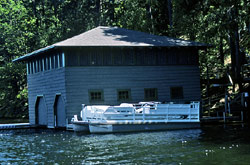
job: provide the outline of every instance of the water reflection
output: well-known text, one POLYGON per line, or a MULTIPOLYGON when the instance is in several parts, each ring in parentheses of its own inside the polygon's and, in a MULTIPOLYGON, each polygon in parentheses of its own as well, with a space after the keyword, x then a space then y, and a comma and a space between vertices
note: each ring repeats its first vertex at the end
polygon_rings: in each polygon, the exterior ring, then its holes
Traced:
POLYGON ((0 164, 14 163, 19 164, 34 164, 39 163, 64 164, 97 164, 101 163, 114 164, 198 164, 250 164, 250 149, 249 138, 250 132, 248 128, 244 128, 233 126, 227 128, 216 126, 208 126, 201 129, 154 132, 133 133, 125 134, 107 134, 103 135, 83 134, 78 134, 71 132, 47 130, 30 130, 0 131, 0 164))

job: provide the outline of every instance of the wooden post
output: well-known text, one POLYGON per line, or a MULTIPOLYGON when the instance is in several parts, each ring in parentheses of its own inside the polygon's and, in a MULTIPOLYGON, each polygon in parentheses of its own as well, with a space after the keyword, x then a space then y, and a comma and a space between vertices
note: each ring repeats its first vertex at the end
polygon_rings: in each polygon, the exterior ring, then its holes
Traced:
POLYGON ((223 112, 223 116, 224 124, 226 121, 226 117, 225 112, 223 112))
POLYGON ((225 113, 227 113, 228 109, 227 104, 228 106, 228 99, 227 86, 225 89, 225 113))
POLYGON ((241 103, 242 107, 245 107, 244 94, 245 93, 241 93, 241 103))
POLYGON ((206 70, 207 76, 207 86, 206 90, 208 91, 206 91, 208 99, 208 116, 210 116, 210 111, 211 101, 209 91, 210 84, 209 79, 209 75, 208 71, 209 67, 208 69, 208 63, 206 66, 207 68, 207 72, 206 70))

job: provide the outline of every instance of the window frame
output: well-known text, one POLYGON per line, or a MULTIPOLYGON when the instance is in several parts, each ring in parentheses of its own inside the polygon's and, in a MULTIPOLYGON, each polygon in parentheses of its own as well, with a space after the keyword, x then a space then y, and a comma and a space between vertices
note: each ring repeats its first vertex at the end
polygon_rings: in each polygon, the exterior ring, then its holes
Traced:
POLYGON ((158 99, 158 88, 144 88, 144 100, 147 101, 157 101, 158 99), (147 97, 148 93, 147 95, 147 90, 149 92, 153 92, 151 91, 154 90, 154 95, 156 96, 152 97, 147 97))
POLYGON ((117 101, 131 101, 132 100, 131 95, 131 89, 117 89, 117 101), (127 98, 120 98, 120 92, 127 92, 127 98))
POLYGON ((174 86, 170 87, 170 96, 171 100, 179 100, 184 99, 184 93, 183 86, 174 86), (181 90, 179 91, 172 91, 174 90, 181 90), (177 95, 181 94, 180 95, 180 96, 177 95), (178 96, 173 96, 176 95, 178 96))
POLYGON ((101 89, 90 89, 89 91, 88 89, 89 101, 90 103, 103 102, 104 102, 104 91, 101 89), (93 100, 91 95, 93 94, 91 93, 101 93, 100 97, 101 95, 101 98, 99 99, 95 99, 93 100))

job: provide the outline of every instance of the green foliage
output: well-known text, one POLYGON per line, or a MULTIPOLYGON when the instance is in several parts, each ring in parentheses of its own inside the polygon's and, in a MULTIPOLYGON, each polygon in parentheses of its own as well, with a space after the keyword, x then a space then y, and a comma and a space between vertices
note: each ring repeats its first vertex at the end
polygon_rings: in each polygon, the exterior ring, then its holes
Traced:
POLYGON ((18 64, 8 63, 0 68, 0 106, 0 117, 10 117, 8 118, 15 117, 26 118, 28 115, 27 106, 28 108, 27 101, 27 94, 26 77, 25 70, 23 64, 18 64))
POLYGON ((27 87, 26 83, 25 70, 23 64, 12 64, 11 61, 15 58, 73 36, 100 25, 109 26, 115 26, 152 33, 152 34, 163 35, 208 43, 214 45, 206 52, 201 52, 200 56, 201 72, 201 76, 205 77, 207 69, 215 75, 223 76, 224 72, 219 72, 231 64, 227 62, 223 64, 224 59, 230 58, 230 44, 229 37, 238 28, 240 39, 240 48, 250 54, 250 22, 249 18, 250 12, 250 2, 243 0, 215 1, 217 0, 167 0, 163 1, 157 0, 63 0, 65 1, 57 0, 0 0, 0 81, 0 116, 27 116, 27 87))

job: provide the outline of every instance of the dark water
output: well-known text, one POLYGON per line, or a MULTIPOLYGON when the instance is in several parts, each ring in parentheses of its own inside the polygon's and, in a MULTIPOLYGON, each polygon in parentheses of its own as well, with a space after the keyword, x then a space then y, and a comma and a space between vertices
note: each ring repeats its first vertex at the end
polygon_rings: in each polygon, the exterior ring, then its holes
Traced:
POLYGON ((0 131, 0 164, 89 164, 171 164, 175 165, 196 164, 215 164, 250 165, 250 129, 245 127, 237 126, 207 126, 200 129, 154 132, 132 133, 128 134, 84 135, 79 135, 72 132, 47 130, 24 130, 0 131))

